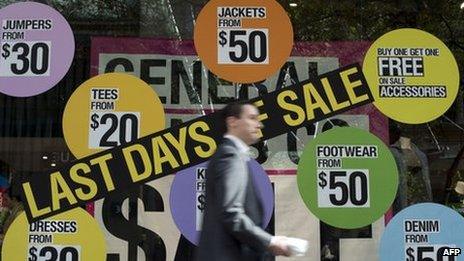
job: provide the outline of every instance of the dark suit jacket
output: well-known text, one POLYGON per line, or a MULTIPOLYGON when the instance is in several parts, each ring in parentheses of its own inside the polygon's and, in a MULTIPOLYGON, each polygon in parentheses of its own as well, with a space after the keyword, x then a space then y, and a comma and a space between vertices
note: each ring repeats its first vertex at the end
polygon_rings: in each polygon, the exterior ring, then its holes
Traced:
POLYGON ((203 220, 202 231, 196 257, 196 261, 242 261, 261 260, 270 242, 272 236, 261 228, 263 217, 262 205, 254 190, 253 181, 249 175, 246 159, 231 140, 225 138, 211 159, 206 171, 206 207, 203 220))

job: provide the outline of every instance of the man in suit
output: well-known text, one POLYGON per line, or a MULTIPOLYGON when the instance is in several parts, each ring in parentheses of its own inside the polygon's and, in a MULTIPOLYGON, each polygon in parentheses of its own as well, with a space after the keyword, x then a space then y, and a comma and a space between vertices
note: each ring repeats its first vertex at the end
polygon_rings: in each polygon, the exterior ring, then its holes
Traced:
POLYGON ((256 107, 250 104, 233 103, 228 105, 222 110, 224 122, 227 129, 224 139, 211 159, 206 171, 206 207, 204 215, 202 231, 196 257, 198 261, 252 261, 263 260, 266 252, 276 255, 290 256, 290 252, 285 237, 272 236, 261 228, 263 220, 263 210, 262 205, 257 195, 247 166, 248 154, 248 146, 258 141, 259 137, 259 132, 262 126, 258 118, 259 113, 256 107))

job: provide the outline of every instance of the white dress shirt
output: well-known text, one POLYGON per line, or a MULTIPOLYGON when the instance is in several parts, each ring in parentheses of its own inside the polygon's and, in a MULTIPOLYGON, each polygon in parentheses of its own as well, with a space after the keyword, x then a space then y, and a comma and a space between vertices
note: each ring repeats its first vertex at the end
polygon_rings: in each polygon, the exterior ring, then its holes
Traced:
POLYGON ((250 149, 248 145, 239 138, 235 136, 230 134, 223 135, 225 136, 223 137, 226 138, 232 141, 237 148, 238 148, 241 155, 244 156, 247 161, 251 158, 250 157, 249 153, 250 149))

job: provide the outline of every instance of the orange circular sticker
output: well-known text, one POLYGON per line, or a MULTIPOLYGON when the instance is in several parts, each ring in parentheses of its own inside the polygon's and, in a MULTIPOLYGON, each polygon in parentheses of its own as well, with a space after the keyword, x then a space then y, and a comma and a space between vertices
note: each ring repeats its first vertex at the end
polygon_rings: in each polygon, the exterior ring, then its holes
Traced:
POLYGON ((289 18, 283 8, 275 0, 212 0, 202 9, 197 19, 194 34, 194 40, 197 53, 208 69, 221 78, 232 82, 245 83, 251 83, 260 81, 277 72, 290 56, 293 44, 293 29, 289 18))

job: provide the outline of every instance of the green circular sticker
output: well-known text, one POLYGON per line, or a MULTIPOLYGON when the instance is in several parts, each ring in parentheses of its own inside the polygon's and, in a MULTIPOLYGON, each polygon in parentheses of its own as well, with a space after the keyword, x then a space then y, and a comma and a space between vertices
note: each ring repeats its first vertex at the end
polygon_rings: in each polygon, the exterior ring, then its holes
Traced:
POLYGON ((374 104, 383 114, 397 121, 410 124, 418 124, 431 121, 443 115, 453 103, 457 95, 459 84, 459 70, 454 56, 444 43, 436 37, 426 32, 416 29, 399 29, 386 33, 373 43, 366 54, 363 65, 363 71, 375 100, 374 104))
POLYGON ((297 178, 299 191, 306 205, 313 214, 325 223, 341 228, 359 228, 371 224, 382 216, 392 204, 396 194, 398 183, 398 174, 396 165, 393 157, 387 146, 378 138, 369 132, 359 129, 350 127, 334 128, 321 134, 315 139, 306 144, 298 165, 297 178))
POLYGON ((165 125, 165 116, 163 106, 158 96, 150 86, 138 78, 128 74, 118 73, 108 73, 93 77, 79 86, 68 100, 63 115, 63 131, 65 140, 71 152, 78 158, 84 157, 100 151, 131 142, 139 138, 164 129, 165 125))
POLYGON ((6 233, 2 248, 2 260, 27 260, 31 261, 54 260, 105 260, 106 256, 106 244, 104 235, 97 222, 91 215, 81 208, 76 208, 46 219, 40 220, 30 224, 27 220, 25 212, 21 213, 13 222, 6 233))

